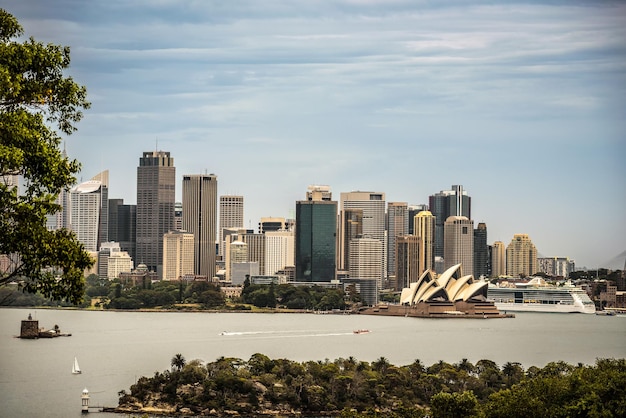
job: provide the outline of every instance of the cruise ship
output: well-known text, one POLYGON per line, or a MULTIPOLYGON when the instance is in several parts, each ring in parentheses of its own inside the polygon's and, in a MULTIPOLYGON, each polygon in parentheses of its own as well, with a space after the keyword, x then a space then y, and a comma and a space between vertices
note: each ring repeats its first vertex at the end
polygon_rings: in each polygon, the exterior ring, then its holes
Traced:
POLYGON ((497 308, 501 311, 551 312, 558 313, 583 313, 592 314, 596 312, 595 305, 584 290, 573 285, 569 281, 562 286, 549 285, 541 277, 536 277, 526 283, 489 285, 487 294, 489 300, 493 300, 497 308))

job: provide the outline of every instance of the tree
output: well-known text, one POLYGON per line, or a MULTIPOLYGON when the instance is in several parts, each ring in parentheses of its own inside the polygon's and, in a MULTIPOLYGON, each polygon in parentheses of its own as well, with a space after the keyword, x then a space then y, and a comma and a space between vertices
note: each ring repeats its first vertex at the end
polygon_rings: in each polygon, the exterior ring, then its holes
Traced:
POLYGON ((186 363, 186 361, 183 355, 179 353, 172 358, 171 363, 172 368, 176 369, 177 371, 181 371, 184 367, 186 363))
POLYGON ((11 261, 8 270, 0 270, 0 286, 18 280, 21 290, 32 293, 37 292, 57 300, 66 299, 73 303, 80 303, 84 288, 84 270, 92 265, 93 261, 73 233, 65 229, 50 232, 46 228, 46 215, 52 215, 61 209, 56 200, 60 192, 75 183, 75 175, 80 171, 80 164, 63 156, 60 150, 61 138, 51 125, 67 135, 75 131, 75 124, 83 117, 81 109, 87 109, 90 105, 86 98, 86 89, 62 74, 70 63, 70 48, 51 44, 46 45, 31 38, 22 42, 11 40, 22 35, 23 31, 16 18, 0 8, 0 253, 8 256, 11 261), (23 179, 24 189, 20 192, 7 180, 19 174, 23 179))

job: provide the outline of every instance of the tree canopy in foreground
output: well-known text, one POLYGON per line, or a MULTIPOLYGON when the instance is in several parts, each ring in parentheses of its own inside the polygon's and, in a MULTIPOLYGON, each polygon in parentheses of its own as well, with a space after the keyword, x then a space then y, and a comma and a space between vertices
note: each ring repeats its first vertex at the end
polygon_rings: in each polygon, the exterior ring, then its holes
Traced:
POLYGON ((66 300, 76 303, 80 301, 84 288, 83 271, 94 263, 72 232, 66 229, 47 231, 46 216, 54 214, 61 209, 56 200, 61 191, 75 183, 75 176, 80 168, 79 162, 63 157, 60 148, 62 139, 56 129, 67 135, 75 131, 75 125, 82 117, 82 110, 91 106, 86 99, 86 89, 62 74, 70 65, 70 47, 41 43, 31 38, 21 41, 15 40, 24 33, 16 18, 0 8, 0 252, 5 261, 0 272, 0 286, 18 280, 22 289, 31 293, 38 292, 47 297, 66 300), (13 184, 13 177, 21 175, 23 185, 20 191, 13 184))
POLYGON ((533 367, 524 370, 519 363, 509 362, 500 367, 490 360, 481 360, 474 364, 466 360, 453 364, 441 361, 427 367, 418 360, 407 366, 394 366, 383 357, 371 363, 352 358, 320 361, 297 362, 284 359, 272 359, 257 352, 248 361, 223 357, 206 364, 199 360, 185 361, 180 353, 171 360, 172 368, 151 377, 140 377, 129 391, 120 391, 118 412, 132 413, 145 412, 180 415, 273 415, 288 416, 301 415, 355 417, 431 417, 435 418, 476 417, 494 418, 539 417, 626 417, 626 359, 598 359, 595 365, 571 365, 564 362, 552 362, 541 368, 533 367))

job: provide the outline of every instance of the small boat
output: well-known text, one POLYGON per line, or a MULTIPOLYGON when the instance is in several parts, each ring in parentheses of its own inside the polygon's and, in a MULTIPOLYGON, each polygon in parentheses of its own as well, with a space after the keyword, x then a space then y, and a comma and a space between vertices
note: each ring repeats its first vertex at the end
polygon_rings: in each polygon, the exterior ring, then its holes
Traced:
POLYGON ((81 371, 76 357, 75 356, 74 361, 72 368, 72 374, 81 374, 81 371))
POLYGON ((359 330, 354 330, 353 333, 356 334, 363 334, 371 332, 367 329, 357 329, 359 330))

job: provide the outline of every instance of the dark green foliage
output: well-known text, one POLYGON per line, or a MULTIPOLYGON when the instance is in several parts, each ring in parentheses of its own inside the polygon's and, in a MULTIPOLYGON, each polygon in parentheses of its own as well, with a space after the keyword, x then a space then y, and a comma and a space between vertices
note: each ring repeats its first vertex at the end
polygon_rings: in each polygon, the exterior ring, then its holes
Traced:
POLYGON ((329 310, 336 309, 345 309, 346 307, 344 292, 338 289, 328 289, 318 286, 293 286, 288 284, 278 285, 257 285, 249 283, 243 287, 242 296, 243 302, 251 304, 258 307, 273 307, 280 306, 291 309, 329 310))
POLYGON ((286 416, 294 410, 304 414, 349 417, 421 417, 430 416, 434 418, 473 417, 626 417, 626 360, 598 360, 595 366, 572 366, 562 362, 548 364, 543 369, 533 368, 532 377, 516 363, 506 363, 501 369, 490 360, 481 360, 475 366, 465 359, 457 364, 439 362, 427 368, 418 360, 407 366, 395 366, 382 357, 370 364, 353 358, 298 363, 284 359, 272 359, 257 352, 248 361, 223 357, 205 365, 197 359, 185 364, 181 354, 172 358, 173 371, 157 372, 153 378, 140 378, 130 389, 130 393, 119 392, 120 406, 164 402, 179 408, 188 408, 195 413, 215 409, 218 413, 226 410, 237 411, 241 414, 255 414, 262 407, 280 411, 286 416), (492 389, 495 381, 500 389, 492 389))
POLYGON ((16 281, 22 290, 29 293, 39 293, 47 298, 80 303, 84 289, 83 271, 94 263, 72 232, 67 230, 47 231, 46 216, 61 210, 55 201, 60 192, 75 183, 75 176, 80 168, 79 162, 62 157, 60 149, 61 138, 50 125, 69 135, 76 129, 74 125, 82 118, 82 109, 89 108, 85 88, 75 83, 71 77, 64 77, 63 72, 70 64, 69 48, 51 44, 46 45, 31 38, 21 43, 11 40, 23 34, 17 19, 0 8, 0 178, 13 175, 21 175, 25 186, 18 195, 17 189, 0 180, 0 254, 10 255, 10 267, 0 272, 0 286, 16 281))

